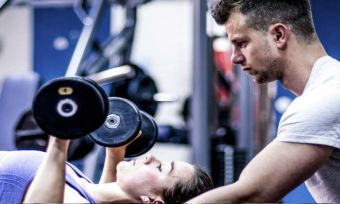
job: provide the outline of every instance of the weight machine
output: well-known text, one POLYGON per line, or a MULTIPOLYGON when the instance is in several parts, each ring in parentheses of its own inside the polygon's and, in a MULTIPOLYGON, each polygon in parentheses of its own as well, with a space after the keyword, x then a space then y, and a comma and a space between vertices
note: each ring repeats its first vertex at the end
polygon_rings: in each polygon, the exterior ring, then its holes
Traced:
MULTIPOLYGON (((138 101, 148 101, 149 106, 152 107, 152 112, 146 108, 140 107, 154 116, 158 101, 154 100, 154 95, 158 92, 156 86, 151 77, 147 76, 141 68, 131 62, 130 59, 134 37, 135 30, 137 19, 137 8, 141 5, 151 1, 149 0, 91 0, 61 1, 55 1, 47 0, 43 1, 35 0, 9 0, 0 2, 0 12, 10 6, 42 6, 58 4, 69 4, 73 6, 74 11, 79 18, 83 25, 81 32, 66 72, 65 77, 76 76, 80 76, 87 77, 101 84, 111 84, 113 88, 116 82, 124 82, 128 88, 133 81, 134 89, 130 88, 130 92, 137 91, 128 95, 136 97, 131 100, 139 106, 138 101), (106 39, 104 43, 100 44, 97 38, 98 30, 98 26, 105 8, 106 6, 118 5, 125 8, 125 23, 124 27, 119 33, 110 35, 108 39, 106 39), (145 78, 147 78, 148 82, 145 86, 145 78), (138 98, 139 94, 143 98, 138 98)), ((46 143, 41 143, 41 139, 45 139, 48 137, 42 132, 37 130, 37 125, 32 123, 34 131, 24 131, 24 135, 19 123, 17 126, 16 138, 17 146, 25 148, 23 143, 32 145, 32 143, 27 143, 27 139, 30 138, 36 141, 36 145, 41 144, 46 145, 46 143)), ((18 123, 29 120, 32 115, 26 112, 18 123)))

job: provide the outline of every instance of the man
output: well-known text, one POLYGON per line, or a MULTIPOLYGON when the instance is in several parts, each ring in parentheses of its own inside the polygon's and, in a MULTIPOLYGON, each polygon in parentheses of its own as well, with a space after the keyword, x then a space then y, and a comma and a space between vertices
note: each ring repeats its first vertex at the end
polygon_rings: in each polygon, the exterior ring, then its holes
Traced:
POLYGON ((306 0, 220 0, 211 11, 216 22, 225 26, 228 36, 233 45, 232 62, 241 66, 243 70, 249 74, 256 83, 265 83, 278 80, 289 90, 297 96, 285 112, 280 121, 276 139, 261 151, 247 166, 243 171, 238 181, 231 185, 223 186, 205 193, 189 201, 189 203, 223 203, 258 202, 278 202, 288 193, 304 181, 315 200, 322 203, 340 203, 340 83, 340 62, 328 56, 317 36, 312 19, 310 2, 306 0))

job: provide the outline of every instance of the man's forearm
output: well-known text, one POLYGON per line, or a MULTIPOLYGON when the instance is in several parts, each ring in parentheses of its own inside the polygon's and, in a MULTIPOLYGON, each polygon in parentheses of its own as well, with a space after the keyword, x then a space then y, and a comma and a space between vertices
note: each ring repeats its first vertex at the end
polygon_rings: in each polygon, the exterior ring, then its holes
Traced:
POLYGON ((312 145, 274 141, 268 145, 258 154, 251 160, 242 172, 239 180, 234 184, 218 188, 203 194, 187 202, 190 203, 238 203, 242 202, 261 203, 270 203, 277 202, 288 193, 308 178, 328 159, 334 149, 328 146, 316 145, 312 145))
POLYGON ((254 192, 244 188, 241 184, 236 182, 236 183, 230 185, 224 186, 211 190, 192 199, 187 202, 188 203, 239 203, 248 201, 251 197, 251 196, 255 197, 255 190, 254 192))

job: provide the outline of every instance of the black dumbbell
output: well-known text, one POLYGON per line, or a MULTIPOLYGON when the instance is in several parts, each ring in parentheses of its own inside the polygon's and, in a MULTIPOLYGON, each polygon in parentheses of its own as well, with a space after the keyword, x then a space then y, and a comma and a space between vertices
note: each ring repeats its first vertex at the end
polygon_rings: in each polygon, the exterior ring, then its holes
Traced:
POLYGON ((95 131, 88 135, 98 144, 107 147, 115 147, 120 146, 131 142, 138 134, 140 130, 142 132, 141 136, 131 143, 127 148, 126 152, 125 157, 135 157, 145 153, 152 148, 156 141, 158 136, 158 129, 156 124, 152 117, 148 114, 144 112, 139 110, 137 106, 132 102, 126 99, 118 97, 109 97, 109 108, 108 115, 103 125, 95 131))
POLYGON ((125 157, 134 157, 139 156, 145 153, 151 149, 154 145, 157 140, 158 136, 158 129, 157 125, 152 116, 147 113, 143 111, 140 111, 141 115, 142 122, 141 127, 142 135, 133 142, 127 147, 125 157))
POLYGON ((38 91, 33 101, 32 108, 34 117, 40 128, 48 134, 64 139, 75 139, 87 135, 100 127, 105 120, 108 113, 109 102, 108 97, 103 89, 95 81, 82 77, 63 77, 61 78, 53 79, 42 86, 38 91))
POLYGON ((157 125, 151 116, 144 112, 139 110, 135 104, 126 99, 115 97, 108 98, 104 90, 94 81, 90 79, 82 77, 64 77, 51 80, 42 86, 38 91, 32 105, 33 114, 36 121, 42 130, 48 134, 64 139, 75 139, 83 136, 88 135, 97 143, 101 145, 110 147, 119 146, 126 144, 133 140, 141 129, 143 135, 127 147, 126 157, 134 157, 142 154, 149 150, 153 146, 157 139, 158 135, 157 125))

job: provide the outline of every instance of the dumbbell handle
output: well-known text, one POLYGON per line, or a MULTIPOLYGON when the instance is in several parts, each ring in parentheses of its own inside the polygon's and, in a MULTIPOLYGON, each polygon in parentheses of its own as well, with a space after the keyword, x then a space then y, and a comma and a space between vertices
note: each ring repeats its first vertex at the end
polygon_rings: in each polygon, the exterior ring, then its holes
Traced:
POLYGON ((129 78, 133 77, 135 74, 135 72, 130 65, 126 65, 122 66, 116 67, 96 73, 95 73, 86 77, 90 78, 100 84, 107 83, 108 83, 118 78, 128 77, 129 78))

